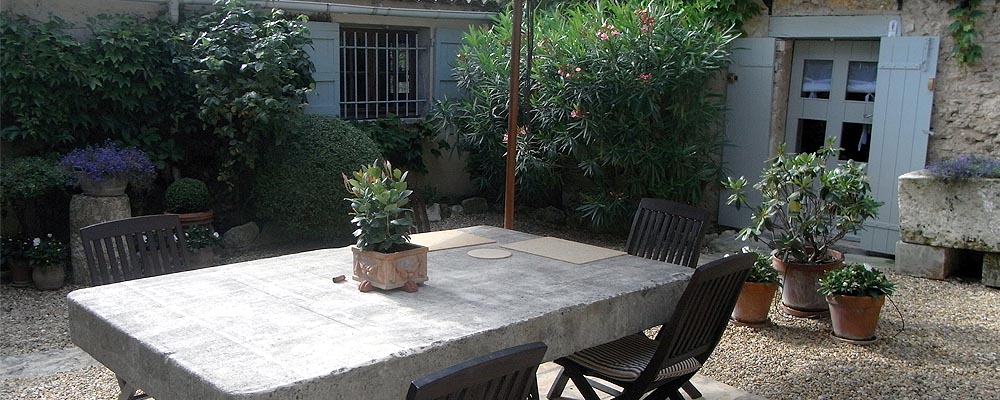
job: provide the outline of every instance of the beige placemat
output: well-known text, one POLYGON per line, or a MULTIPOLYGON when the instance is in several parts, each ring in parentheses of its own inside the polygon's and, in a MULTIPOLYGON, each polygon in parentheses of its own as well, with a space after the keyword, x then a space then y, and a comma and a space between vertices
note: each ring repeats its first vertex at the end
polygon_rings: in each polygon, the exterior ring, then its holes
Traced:
POLYGON ((545 237, 501 245, 503 247, 572 263, 577 264, 581 264, 627 254, 623 252, 561 239, 552 237, 545 237))
POLYGON ((426 246, 432 251, 469 246, 491 243, 495 243, 495 240, 464 232, 455 230, 448 230, 415 234, 411 235, 411 242, 420 245, 426 246))
POLYGON ((482 248, 478 249, 474 249, 467 252, 468 255, 475 258, 486 259, 501 259, 509 257, 513 254, 509 251, 500 249, 486 248, 482 248))

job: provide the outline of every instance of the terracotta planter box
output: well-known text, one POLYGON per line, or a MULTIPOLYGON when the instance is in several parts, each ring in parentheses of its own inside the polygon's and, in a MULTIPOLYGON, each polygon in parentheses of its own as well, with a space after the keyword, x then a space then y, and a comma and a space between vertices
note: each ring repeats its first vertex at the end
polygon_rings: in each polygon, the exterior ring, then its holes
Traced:
POLYGON ((1000 179, 971 178, 946 180, 932 174, 926 169, 903 174, 899 179, 899 212, 901 241, 909 243, 957 249, 965 249, 991 253, 1000 253, 1000 179))
POLYGON ((428 280, 427 273, 427 259, 428 247, 408 244, 407 249, 393 253, 383 253, 375 251, 363 251, 356 246, 352 247, 353 257, 353 279, 360 282, 359 290, 367 292, 376 288, 387 290, 403 287, 407 292, 417 292, 417 285, 428 280))

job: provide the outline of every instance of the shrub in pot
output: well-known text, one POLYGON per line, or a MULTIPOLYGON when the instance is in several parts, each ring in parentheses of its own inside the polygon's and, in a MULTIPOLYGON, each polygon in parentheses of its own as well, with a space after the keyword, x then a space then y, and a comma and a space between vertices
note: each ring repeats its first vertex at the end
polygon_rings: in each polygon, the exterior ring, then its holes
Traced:
POLYGON ((866 344, 874 342, 881 308, 884 304, 885 296, 893 294, 894 286, 881 271, 859 264, 848 264, 842 268, 826 272, 819 282, 819 292, 826 296, 826 300, 829 304, 832 324, 835 337, 857 344, 866 344))
MULTIPOLYGON (((865 221, 876 216, 880 204, 871 195, 863 165, 851 161, 837 162, 839 151, 832 137, 825 145, 814 153, 784 155, 784 145, 779 147, 778 155, 770 159, 758 182, 752 187, 761 192, 764 202, 753 209, 752 225, 741 230, 738 235, 742 240, 752 239, 767 244, 772 250, 772 262, 782 277, 782 310, 794 316, 809 317, 828 311, 826 300, 817 292, 816 282, 823 273, 843 266, 843 255, 832 249, 833 245, 849 233, 856 233, 862 229, 865 221)), ((746 205, 746 178, 729 179, 722 184, 735 192, 728 198, 727 204, 746 205)))
POLYGON ((143 187, 152 181, 155 176, 155 168, 153 164, 145 153, 135 148, 121 148, 109 140, 103 146, 90 146, 80 149, 75 149, 60 159, 59 166, 66 172, 75 178, 85 195, 102 197, 123 195, 128 183, 138 187, 143 187))
POLYGON ((57 290, 65 284, 65 265, 67 249, 64 243, 54 238, 51 233, 43 237, 34 238, 24 252, 32 269, 32 279, 36 287, 40 290, 57 290))
POLYGON ((182 225, 186 227, 198 225, 210 225, 214 219, 214 213, 211 209, 212 198, 206 184, 199 180, 191 178, 181 178, 169 185, 165 194, 166 213, 178 215, 182 225))
POLYGON ((779 284, 778 272, 773 268, 770 257, 759 252, 751 250, 747 247, 743 247, 743 253, 753 253, 757 256, 747 280, 744 284, 731 317, 733 324, 753 327, 765 325, 768 321, 768 313, 779 284))
POLYGON ((377 162, 354 172, 351 177, 343 175, 344 187, 354 196, 344 199, 350 202, 352 222, 357 228, 354 232, 357 242, 353 249, 353 279, 360 281, 359 290, 366 292, 378 288, 386 290, 400 287, 409 292, 417 292, 417 284, 427 281, 426 257, 429 248, 409 243, 409 231, 413 224, 412 210, 406 207, 413 190, 407 189, 406 172, 396 169, 387 161, 381 164, 377 162))

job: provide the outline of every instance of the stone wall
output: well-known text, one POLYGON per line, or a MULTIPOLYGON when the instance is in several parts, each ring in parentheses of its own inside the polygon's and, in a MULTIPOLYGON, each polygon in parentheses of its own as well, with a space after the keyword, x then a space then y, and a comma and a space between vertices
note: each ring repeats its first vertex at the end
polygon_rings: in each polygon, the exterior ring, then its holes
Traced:
MULTIPOLYGON (((774 0, 773 16, 818 16, 883 14, 900 15, 902 36, 941 36, 931 123, 933 133, 928 146, 928 161, 955 156, 964 153, 995 154, 1000 153, 1000 70, 1000 6, 996 0, 984 0, 980 8, 985 14, 977 23, 976 28, 981 33, 976 42, 983 47, 983 58, 976 64, 968 67, 959 65, 950 53, 954 43, 947 28, 953 20, 947 14, 958 2, 939 0, 903 0, 903 10, 898 12, 896 0, 774 0)), ((744 29, 753 37, 767 36, 767 15, 749 20, 744 29)))

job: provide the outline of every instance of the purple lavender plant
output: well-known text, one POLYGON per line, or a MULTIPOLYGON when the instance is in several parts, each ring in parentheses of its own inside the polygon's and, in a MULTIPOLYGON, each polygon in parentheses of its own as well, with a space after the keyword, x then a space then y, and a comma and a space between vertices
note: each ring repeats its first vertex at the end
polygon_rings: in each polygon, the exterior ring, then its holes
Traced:
POLYGON ((143 186, 151 181, 155 176, 155 168, 153 164, 145 153, 135 148, 121 148, 109 141, 99 147, 90 146, 82 149, 75 149, 60 160, 59 166, 68 173, 82 173, 94 181, 100 181, 117 177, 126 179, 135 186, 143 186))
POLYGON ((1000 160, 986 158, 976 155, 964 154, 957 158, 940 160, 932 163, 926 167, 934 174, 947 178, 954 178, 958 179, 975 177, 986 178, 1000 178, 1000 160))

